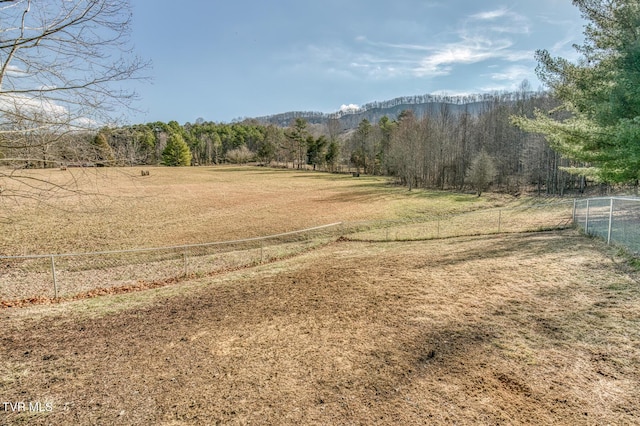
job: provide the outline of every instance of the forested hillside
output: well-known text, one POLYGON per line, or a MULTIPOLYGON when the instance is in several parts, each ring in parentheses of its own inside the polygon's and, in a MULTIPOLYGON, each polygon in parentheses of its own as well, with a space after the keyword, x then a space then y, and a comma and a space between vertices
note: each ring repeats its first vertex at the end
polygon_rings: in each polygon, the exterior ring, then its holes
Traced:
MULTIPOLYGON (((311 124, 320 124, 327 125, 331 119, 339 119, 342 129, 354 129, 364 118, 370 122, 377 122, 384 116, 393 119, 397 118, 402 111, 409 110, 419 117, 436 112, 442 104, 446 104, 455 112, 466 111, 472 114, 478 114, 484 106, 491 103, 498 97, 505 101, 509 100, 513 93, 505 93, 501 94, 481 94, 469 96, 457 96, 423 95, 399 97, 386 101, 368 103, 358 107, 346 107, 334 113, 327 113, 308 111, 295 111, 254 118, 262 124, 274 124, 286 128, 294 119, 301 118, 311 124)), ((532 92, 528 96, 536 96, 532 92)))
MULTIPOLYGON (((178 166, 257 162, 263 165, 394 176, 397 182, 410 188, 419 187, 461 190, 477 189, 479 193, 489 184, 499 190, 516 193, 526 189, 548 194, 562 194, 569 190, 582 190, 585 184, 584 178, 564 173, 561 168, 576 166, 555 153, 542 136, 524 132, 510 123, 513 115, 534 117, 534 110, 552 111, 559 103, 546 93, 529 91, 526 82, 518 92, 460 98, 423 96, 399 98, 386 102, 376 102, 348 112, 330 114, 289 113, 260 119, 251 119, 230 123, 209 122, 199 119, 195 123, 159 122, 101 129, 96 132, 76 133, 57 135, 55 144, 47 145, 35 144, 36 149, 24 148, 14 167, 101 166, 165 165, 178 166), (85 139, 91 143, 79 144, 77 139, 85 139), (83 150, 72 148, 83 145, 83 150)), ((33 138, 45 136, 32 134, 33 138)))

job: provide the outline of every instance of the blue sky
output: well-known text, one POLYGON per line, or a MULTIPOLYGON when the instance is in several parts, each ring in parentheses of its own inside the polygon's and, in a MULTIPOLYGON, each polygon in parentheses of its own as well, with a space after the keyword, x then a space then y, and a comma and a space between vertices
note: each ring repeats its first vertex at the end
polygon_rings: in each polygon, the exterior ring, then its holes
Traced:
POLYGON ((507 2, 492 0, 367 0, 327 0, 319 1, 291 0, 252 0, 206 1, 130 0, 133 7, 133 44, 138 54, 154 63, 146 73, 152 77, 151 83, 136 82, 134 87, 142 99, 136 106, 143 112, 128 115, 132 123, 175 120, 182 124, 201 117, 208 121, 227 122, 239 117, 252 117, 296 110, 333 112, 345 105, 356 105, 403 96, 433 93, 461 94, 514 89, 526 78, 536 90, 540 85, 535 75, 534 50, 543 48, 558 56, 576 59, 572 43, 582 43, 584 22, 570 0, 522 0, 507 2))

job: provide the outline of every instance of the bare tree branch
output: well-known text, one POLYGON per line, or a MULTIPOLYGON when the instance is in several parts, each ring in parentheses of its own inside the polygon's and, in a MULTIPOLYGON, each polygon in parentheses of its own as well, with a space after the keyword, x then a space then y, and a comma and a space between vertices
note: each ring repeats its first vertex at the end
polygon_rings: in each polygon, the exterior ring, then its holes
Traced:
MULTIPOLYGON (((21 179, 18 172, 26 166, 51 167, 70 162, 90 162, 96 157, 96 148, 92 144, 92 136, 99 127, 116 122, 114 112, 129 108, 137 96, 135 92, 121 89, 120 83, 145 78, 141 73, 149 64, 132 53, 130 40, 131 28, 131 12, 128 0, 0 0, 0 187, 7 188, 6 179, 21 179), (9 173, 7 167, 16 169, 9 173)), ((37 193, 42 186, 25 186, 22 179, 23 189, 37 193)))

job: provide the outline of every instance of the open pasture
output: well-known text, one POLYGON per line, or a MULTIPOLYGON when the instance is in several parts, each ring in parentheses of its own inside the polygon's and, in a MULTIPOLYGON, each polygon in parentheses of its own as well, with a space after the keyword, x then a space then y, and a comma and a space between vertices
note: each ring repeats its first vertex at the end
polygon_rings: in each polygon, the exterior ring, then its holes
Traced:
POLYGON ((49 298, 72 298, 136 288, 146 288, 179 278, 203 276, 284 258, 321 245, 345 235, 352 239, 381 240, 410 240, 508 232, 520 232, 569 226, 571 219, 570 203, 557 203, 540 208, 531 208, 532 200, 519 200, 494 194, 481 198, 472 195, 420 190, 409 191, 390 185, 387 179, 372 177, 355 179, 351 176, 245 167, 156 169, 144 174, 135 169, 70 169, 69 173, 60 171, 34 171, 32 176, 52 180, 74 178, 66 187, 78 190, 50 200, 52 205, 25 203, 8 208, 4 246, 7 254, 23 252, 52 254, 98 250, 106 253, 4 260, 0 272, 0 304, 12 306, 29 301, 47 302, 49 298), (331 220, 341 225, 266 239, 254 237, 317 225, 331 220), (220 243, 221 239, 248 239, 244 242, 220 243))
MULTIPOLYGON (((200 242, 258 236, 337 221, 397 221, 398 227, 367 228, 294 257, 218 275, 206 276, 152 289, 50 305, 0 309, 0 394, 5 402, 38 402, 52 410, 18 411, 0 405, 0 424, 461 424, 636 424, 640 418, 640 278, 612 249, 573 230, 457 237, 419 241, 386 241, 395 230, 403 240, 433 224, 439 217, 491 207, 527 205, 528 200, 416 191, 389 186, 384 179, 250 168, 157 169, 145 178, 133 169, 103 171, 78 184, 100 196, 58 198, 51 207, 42 204, 12 205, 3 210, 6 216, 3 249, 33 252, 96 250, 200 242)), ((511 217, 499 216, 501 226, 512 226, 511 217)))
POLYGON ((41 254, 139 248, 233 240, 274 234, 336 222, 435 216, 442 213, 460 212, 506 204, 512 201, 509 197, 493 196, 478 198, 473 195, 417 190, 410 192, 403 188, 390 185, 387 178, 344 175, 251 167, 225 167, 147 168, 150 176, 141 176, 140 168, 123 168, 48 170, 24 171, 34 177, 51 181, 76 192, 59 191, 50 199, 12 201, 1 197, 0 232, 0 255, 41 254))

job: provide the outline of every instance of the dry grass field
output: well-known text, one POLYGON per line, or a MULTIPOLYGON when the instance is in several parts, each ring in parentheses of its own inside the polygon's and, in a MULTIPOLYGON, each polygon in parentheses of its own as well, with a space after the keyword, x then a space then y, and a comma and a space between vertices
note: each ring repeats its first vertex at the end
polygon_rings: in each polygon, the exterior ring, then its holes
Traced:
POLYGON ((509 197, 488 196, 480 198, 470 195, 428 191, 411 191, 390 185, 386 178, 343 175, 250 167, 157 168, 144 168, 150 171, 150 176, 141 176, 139 168, 44 170, 26 171, 37 178, 44 178, 78 191, 82 195, 62 192, 50 200, 37 202, 22 200, 18 204, 1 197, 0 230, 2 235, 0 255, 40 254, 138 248, 220 241, 267 235, 341 221, 393 219, 419 215, 426 216, 446 212, 460 212, 509 203, 509 197))
MULTIPOLYGON (((571 229, 549 232, 504 234, 404 242, 339 240, 293 258, 144 291, 81 300, 54 305, 0 309, 0 424, 115 424, 189 425, 194 424, 583 424, 640 424, 640 276, 616 251, 571 229), (29 402, 52 410, 29 411, 29 402), (24 401, 26 410, 15 410, 24 401)), ((109 196, 111 203, 92 212, 75 207, 71 197, 59 217, 81 218, 54 233, 55 213, 38 208, 39 223, 31 225, 40 242, 23 242, 29 250, 78 249, 66 239, 75 232, 88 241, 79 249, 166 244, 162 236, 187 242, 260 235, 340 220, 394 219, 510 204, 508 199, 421 192, 408 193, 376 178, 353 179, 343 176, 230 168, 215 174, 210 168, 191 171, 218 191, 215 201, 191 202, 185 170, 150 169, 158 183, 123 176, 121 192, 129 201, 109 196), (131 227, 127 209, 158 220, 154 226, 141 222, 131 227), (109 237, 109 227, 96 217, 116 228, 117 236, 109 237), (180 231, 179 212, 189 226, 180 231), (90 233, 76 225, 92 226, 90 233)), ((29 206, 11 207, 6 225, 25 237, 29 227, 14 214, 29 206)), ((9 237, 2 250, 11 250, 19 237, 9 237)), ((202 196, 204 189, 194 182, 192 190, 202 196)))

